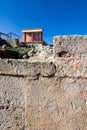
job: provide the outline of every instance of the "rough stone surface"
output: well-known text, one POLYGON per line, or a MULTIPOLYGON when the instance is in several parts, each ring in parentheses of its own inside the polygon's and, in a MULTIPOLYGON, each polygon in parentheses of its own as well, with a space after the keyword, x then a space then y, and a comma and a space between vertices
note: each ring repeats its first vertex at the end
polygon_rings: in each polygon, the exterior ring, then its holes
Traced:
POLYGON ((54 63, 50 62, 45 62, 45 61, 41 63, 42 62, 27 62, 27 60, 11 60, 5 59, 7 60, 2 59, 1 61, 0 59, 0 74, 5 74, 5 73, 9 75, 9 74, 11 75, 15 75, 24 76, 33 77, 41 75, 46 76, 50 76, 54 74, 55 74, 55 67, 54 63))
POLYGON ((64 36, 55 36, 54 39, 54 55, 57 56, 58 56, 59 53, 64 52, 65 52, 69 54, 86 54, 87 52, 87 36, 79 35, 73 35, 69 36, 71 35, 67 36, 66 35, 64 36))
POLYGON ((51 78, 47 79, 42 77, 39 80, 35 80, 35 82, 31 81, 29 81, 29 87, 27 87, 27 103, 26 108, 27 116, 26 129, 31 130, 38 130, 36 129, 43 130, 82 130, 80 129, 85 130, 87 129, 87 92, 86 94, 87 88, 86 89, 87 84, 87 80, 85 79, 78 79, 78 80, 70 78, 61 79, 55 78, 51 78))
MULTIPOLYGON (((76 50, 74 55, 74 50, 69 51, 68 49, 68 52, 69 56, 61 57, 56 58, 52 60, 44 60, 42 61, 41 59, 37 60, 24 60, 0 59, 0 130, 87 130, 87 56, 86 52, 82 53, 82 54, 77 51, 76 50)), ((71 47, 71 42, 70 45, 71 47)), ((55 46, 54 49, 55 51, 55 46)))
POLYGON ((0 60, 0 130, 86 130, 87 128, 87 61, 84 56, 84 59, 77 59, 73 57, 70 58, 60 58, 58 61, 54 62, 30 62, 22 60, 0 60), (35 77, 38 76, 37 78, 35 77))
POLYGON ((25 101, 24 92, 23 88, 25 87, 24 80, 24 79, 16 77, 7 76, 3 75, 5 76, 0 76, 0 130, 23 130, 23 129, 25 126, 25 101))

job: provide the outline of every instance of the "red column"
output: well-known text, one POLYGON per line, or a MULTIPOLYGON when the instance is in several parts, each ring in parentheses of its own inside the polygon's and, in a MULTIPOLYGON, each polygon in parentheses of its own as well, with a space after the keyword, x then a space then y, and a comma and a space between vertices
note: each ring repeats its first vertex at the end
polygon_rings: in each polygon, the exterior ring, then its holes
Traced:
POLYGON ((26 33, 24 33, 24 42, 26 42, 26 33))
POLYGON ((34 41, 34 33, 32 33, 32 41, 34 41))
POLYGON ((39 41, 42 41, 42 31, 39 35, 40 37, 39 41))

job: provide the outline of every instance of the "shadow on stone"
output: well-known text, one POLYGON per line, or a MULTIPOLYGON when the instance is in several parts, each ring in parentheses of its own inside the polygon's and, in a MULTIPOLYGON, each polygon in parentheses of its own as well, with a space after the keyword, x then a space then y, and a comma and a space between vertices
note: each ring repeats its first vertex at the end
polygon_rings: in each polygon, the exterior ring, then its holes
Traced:
POLYGON ((62 52, 58 53, 58 56, 61 57, 65 56, 68 52, 64 51, 60 51, 62 52))

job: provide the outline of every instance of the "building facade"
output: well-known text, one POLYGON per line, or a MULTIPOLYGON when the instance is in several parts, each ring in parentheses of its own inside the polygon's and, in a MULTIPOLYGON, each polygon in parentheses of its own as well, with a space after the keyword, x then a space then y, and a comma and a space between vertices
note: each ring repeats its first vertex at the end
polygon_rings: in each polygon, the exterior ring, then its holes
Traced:
POLYGON ((36 44, 39 43, 37 44, 42 44, 43 42, 43 29, 41 28, 30 28, 32 29, 26 28, 28 29, 23 29, 22 31, 23 35, 22 38, 22 42, 29 43, 36 44))

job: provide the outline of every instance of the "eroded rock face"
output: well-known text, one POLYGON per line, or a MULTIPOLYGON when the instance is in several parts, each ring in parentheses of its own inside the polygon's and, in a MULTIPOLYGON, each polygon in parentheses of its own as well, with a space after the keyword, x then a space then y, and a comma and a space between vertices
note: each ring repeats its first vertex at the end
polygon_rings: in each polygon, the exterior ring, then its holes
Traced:
POLYGON ((84 38, 85 37, 79 37, 80 43, 78 41, 76 37, 76 39, 72 37, 70 42, 70 37, 66 37, 64 42, 64 39, 63 42, 63 48, 62 46, 62 42, 60 46, 59 47, 59 42, 55 43, 54 48, 55 57, 58 57, 53 60, 47 61, 48 60, 40 61, 28 60, 23 60, 1 59, 0 62, 0 130, 87 130, 87 57, 86 50, 84 51, 86 44, 83 44, 84 38), (69 56, 62 57, 64 56, 59 57, 58 54, 60 54, 61 50, 66 52, 70 55, 69 56), (79 49, 77 50, 74 45, 76 45, 79 49), (80 45, 81 43, 81 48, 79 48, 79 43, 80 45), (73 46, 73 41, 75 42, 73 46), (71 47, 72 49, 69 48, 71 47))
POLYGON ((43 76, 47 77, 55 75, 56 69, 56 67, 54 63, 52 62, 28 62, 25 60, 12 60, 4 59, 4 60, 2 59, 0 63, 0 74, 6 74, 15 76, 16 75, 24 77, 25 76, 29 77, 33 78, 31 77, 36 77, 40 75, 43 76))
POLYGON ((59 53, 59 57, 61 53, 65 53, 66 55, 66 53, 71 54, 86 54, 87 52, 87 36, 79 35, 73 35, 69 36, 71 35, 67 36, 66 35, 64 36, 58 36, 54 37, 54 55, 57 56, 58 56, 59 53))
POLYGON ((30 84, 29 87, 27 89, 27 105, 26 109, 27 115, 27 125, 26 129, 31 130, 37 129, 42 130, 46 129, 47 130, 75 130, 79 129, 86 130, 87 128, 87 115, 86 95, 87 97, 86 89, 87 81, 84 79, 79 79, 76 81, 75 79, 69 78, 62 79, 54 78, 47 79, 42 77, 38 80, 32 81, 28 83, 30 84))
POLYGON ((86 57, 78 59, 77 59, 73 58, 60 58, 58 61, 54 62, 29 62, 25 60, 0 60, 0 129, 3 130, 86 130, 87 128, 87 74, 87 62, 86 57))
POLYGON ((25 126, 25 103, 24 94, 23 87, 25 87, 24 80, 23 78, 12 77, 10 76, 4 76, 6 75, 2 76, 0 74, 0 130, 23 130, 23 129, 25 126))

